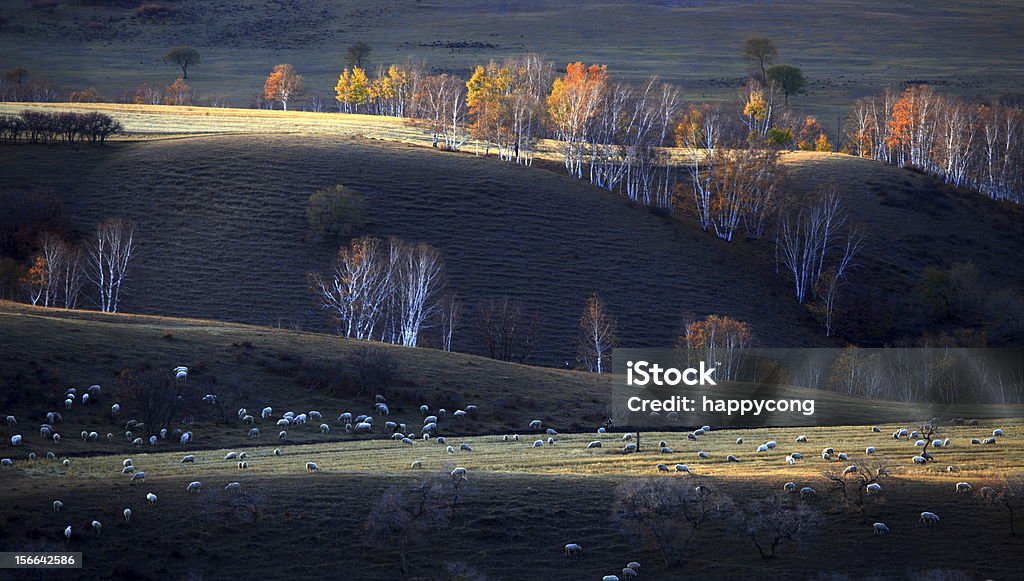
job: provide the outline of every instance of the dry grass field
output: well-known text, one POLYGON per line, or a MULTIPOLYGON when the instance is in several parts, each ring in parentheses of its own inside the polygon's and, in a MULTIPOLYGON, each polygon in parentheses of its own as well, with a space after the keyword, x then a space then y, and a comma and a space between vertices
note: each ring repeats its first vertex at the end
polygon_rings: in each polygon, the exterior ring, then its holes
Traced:
POLYGON ((1021 538, 1009 538, 1005 509, 985 506, 976 495, 955 495, 955 482, 968 481, 977 489, 1024 470, 1024 410, 1017 406, 960 407, 949 413, 981 420, 977 426, 945 425, 952 446, 934 451, 935 463, 921 467, 909 461, 919 448, 889 436, 898 426, 913 428, 923 412, 902 406, 820 395, 818 410, 860 425, 713 431, 692 442, 678 432, 642 432, 642 453, 622 455, 620 433, 597 435, 594 430, 607 406, 607 378, 496 362, 471 356, 385 346, 397 362, 400 377, 388 394, 394 420, 420 425, 419 402, 481 405, 467 420, 443 419, 442 430, 451 445, 469 444, 473 451, 450 454, 436 441, 416 441, 412 446, 386 439, 346 436, 333 418, 339 409, 369 410, 373 397, 342 398, 319 392, 297 381, 296 360, 339 357, 360 346, 330 336, 210 321, 60 311, 5 304, 0 309, 0 367, 6 372, 0 395, 16 394, 17 405, 0 411, 18 415, 17 427, 0 426, 0 440, 25 432, 22 448, 3 447, 0 456, 15 458, 14 466, 0 469, 0 531, 9 550, 82 550, 84 569, 16 578, 117 579, 223 579, 251 574, 270 579, 333 575, 377 578, 398 576, 395 553, 370 546, 364 523, 383 490, 459 466, 469 469, 469 480, 450 525, 410 551, 410 580, 460 579, 445 572, 449 564, 467 563, 489 579, 589 579, 617 571, 629 560, 641 561, 644 578, 785 576, 813 580, 826 573, 850 579, 920 579, 928 570, 959 571, 968 579, 1010 579, 1024 554, 1021 538), (615 486, 633 477, 687 478, 728 494, 738 505, 780 489, 787 480, 816 488, 824 525, 800 546, 784 545, 776 559, 764 561, 731 522, 716 519, 696 536, 682 569, 666 569, 655 549, 622 533, 612 519, 615 486), (253 409, 272 404, 275 418, 285 409, 320 409, 335 430, 324 435, 314 426, 289 428, 288 442, 276 442, 270 420, 257 420, 265 435, 259 442, 246 439, 246 424, 201 417, 189 427, 197 437, 190 446, 160 440, 156 447, 134 448, 118 434, 113 443, 82 443, 75 435, 80 429, 121 432, 122 427, 105 412, 117 392, 113 375, 125 367, 166 369, 181 362, 191 367, 190 379, 222 390, 236 376, 245 386, 238 404, 253 409), (867 505, 863 516, 843 510, 821 471, 846 465, 817 457, 826 445, 862 460, 866 446, 876 446, 875 459, 891 467, 882 496, 867 505), (33 433, 45 409, 55 407, 67 385, 104 384, 100 401, 66 411, 58 429, 69 436, 57 446, 33 433), (533 449, 529 444, 543 432, 525 426, 534 416, 560 431, 555 444, 533 449), (145 483, 131 485, 119 469, 125 457, 148 474, 145 483), (223 486, 238 481, 254 503, 240 508, 223 486), (688 464, 694 475, 659 473, 656 463, 688 464), (567 560, 560 548, 570 541, 586 547, 583 559, 567 560), (995 445, 970 445, 970 439, 985 437, 997 426, 1005 431, 995 445), (249 469, 241 472, 224 454, 245 451, 249 454, 249 469), (71 458, 69 467, 47 460, 27 461, 28 452, 71 458), (924 509, 941 515, 940 524, 925 528, 916 521, 924 509), (871 522, 886 522, 894 534, 880 538, 871 533, 871 522), (755 445, 769 439, 779 441, 778 449, 758 455, 755 445), (789 467, 783 456, 802 450, 807 458, 789 467), (187 494, 184 486, 195 479, 204 484, 200 495, 187 494), (675 452, 659 455, 655 443, 664 438, 675 452), (320 474, 305 473, 307 461, 318 462, 320 474), (88 529, 93 518, 103 523, 102 535, 88 529), (599 451, 584 448, 595 438, 606 444, 599 451), (504 442, 504 433, 521 433, 520 442, 504 442), (928 559, 907 560, 926 546, 928 559), (125 506, 134 510, 129 524, 120 515, 125 506), (70 523, 74 532, 68 543, 61 533, 70 523), (738 454, 740 463, 725 463, 725 454, 738 454), (159 496, 155 506, 145 502, 148 491, 159 496), (54 499, 64 502, 63 512, 52 512, 54 499), (194 464, 181 464, 184 453, 196 456, 194 464), (409 469, 413 460, 422 460, 422 470, 409 469))
POLYGON ((372 45, 371 65, 424 59, 436 70, 466 75, 473 64, 533 50, 560 64, 578 61, 606 63, 617 77, 636 81, 654 74, 681 85, 691 100, 733 100, 747 70, 739 56, 745 38, 761 34, 774 38, 782 61, 804 68, 810 81, 809 94, 796 100, 797 107, 833 127, 852 99, 888 84, 922 80, 958 93, 993 95, 1020 91, 1024 70, 1017 56, 1024 47, 1018 29, 1024 13, 1019 3, 1006 0, 967 3, 950 0, 926 2, 872 0, 853 4, 836 0, 809 3, 745 1, 704 2, 651 0, 583 3, 560 0, 549 2, 477 2, 470 0, 391 0, 369 4, 352 0, 326 3, 309 0, 286 2, 256 0, 245 2, 166 2, 178 13, 164 20, 135 17, 138 2, 63 2, 51 15, 20 2, 7 2, 0 10, 9 23, 0 32, 0 70, 23 66, 34 75, 77 90, 92 86, 113 96, 147 82, 169 85, 177 73, 161 59, 170 47, 188 43, 201 51, 203 63, 190 71, 190 83, 204 97, 227 97, 234 106, 249 107, 269 70, 279 62, 291 62, 307 79, 310 91, 330 99, 348 46, 361 40, 372 45))

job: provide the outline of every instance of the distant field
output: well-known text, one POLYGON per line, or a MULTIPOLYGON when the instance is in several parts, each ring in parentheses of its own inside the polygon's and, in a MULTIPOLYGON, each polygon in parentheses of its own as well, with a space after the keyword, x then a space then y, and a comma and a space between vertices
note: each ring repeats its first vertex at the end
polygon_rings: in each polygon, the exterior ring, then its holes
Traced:
POLYGON ((34 75, 76 90, 91 86, 113 96, 147 82, 170 84, 177 72, 161 60, 169 47, 190 43, 202 52, 203 64, 192 69, 189 81, 202 97, 227 96, 235 106, 249 106, 271 68, 279 62, 290 62, 306 77, 311 92, 331 99, 347 46, 361 40, 372 45, 371 66, 422 58, 436 70, 466 75, 473 64, 534 50, 561 65, 578 60, 605 63, 616 77, 635 81, 654 74, 682 85, 690 100, 733 100, 746 69, 739 56, 744 39, 752 35, 772 36, 779 48, 781 61, 802 67, 810 78, 809 94, 796 100, 797 110, 813 113, 831 127, 853 99, 888 84, 922 80, 959 93, 991 95, 1020 91, 1024 78, 1024 67, 1017 56, 1024 48, 1019 29, 1024 19, 1024 6, 1008 0, 966 3, 949 0, 928 3, 876 0, 861 2, 737 1, 711 2, 645 0, 582 4, 565 0, 516 2, 430 1, 394 0, 369 4, 352 0, 327 3, 307 0, 286 3, 257 0, 249 2, 172 2, 179 14, 161 22, 133 16, 137 3, 63 3, 51 16, 10 1, 0 11, 10 21, 0 33, 0 70, 23 66, 34 75))

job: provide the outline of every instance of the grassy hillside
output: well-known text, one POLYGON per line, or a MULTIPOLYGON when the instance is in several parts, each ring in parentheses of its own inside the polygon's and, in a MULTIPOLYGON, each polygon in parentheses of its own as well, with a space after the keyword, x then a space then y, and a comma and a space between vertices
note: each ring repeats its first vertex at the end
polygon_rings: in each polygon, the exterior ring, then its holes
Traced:
POLYGON ((558 366, 574 361, 578 319, 589 294, 597 290, 619 321, 621 342, 630 346, 672 346, 684 312, 726 314, 752 323, 755 334, 769 345, 817 345, 824 341, 816 322, 792 300, 785 281, 774 273, 768 244, 722 244, 694 226, 631 208, 621 197, 563 175, 478 157, 354 138, 267 134, 255 139, 245 136, 213 136, 113 144, 103 148, 5 147, 3 185, 10 192, 49 191, 66 201, 72 224, 83 232, 106 217, 119 216, 137 220, 140 250, 124 295, 123 311, 228 320, 317 331, 328 330, 327 320, 316 310, 307 287, 307 272, 329 270, 338 243, 306 240, 305 201, 314 190, 340 183, 364 193, 368 208, 368 234, 429 242, 444 254, 451 288, 467 302, 463 327, 455 337, 456 349, 479 352, 477 304, 501 296, 520 297, 541 322, 535 362, 558 366), (56 163, 66 171, 47 171, 56 163))
MULTIPOLYGON (((0 415, 14 414, 30 426, 43 421, 46 410, 63 409, 64 390, 73 385, 81 389, 97 382, 107 390, 95 406, 75 406, 59 429, 68 437, 61 445, 65 453, 126 451, 132 448, 122 436, 124 418, 112 418, 107 410, 114 401, 122 402, 125 418, 136 414, 116 378, 124 369, 166 371, 183 364, 191 368, 190 381, 222 397, 230 421, 222 421, 213 410, 198 412, 195 445, 206 448, 238 444, 259 445, 244 438, 248 428, 233 415, 240 406, 255 412, 269 405, 277 412, 319 410, 334 429, 329 435, 320 434, 315 425, 288 433, 290 444, 350 441, 335 418, 344 410, 371 414, 376 390, 387 394, 392 411, 387 419, 415 426, 422 424, 421 403, 451 411, 475 403, 482 411, 448 427, 455 434, 523 432, 534 417, 561 431, 592 431, 610 415, 611 379, 605 376, 504 363, 462 354, 379 345, 391 358, 396 369, 386 387, 361 394, 345 389, 330 391, 320 386, 326 375, 355 373, 332 364, 357 354, 366 344, 320 334, 208 321, 133 315, 114 315, 38 308, 0 302, 0 415), (84 443, 74 436, 83 430, 117 434, 115 442, 84 443)), ((1024 416, 1021 406, 959 406, 952 408, 919 407, 853 398, 833 393, 790 388, 786 396, 817 399, 815 416, 805 420, 822 425, 867 424, 885 421, 913 422, 936 416, 986 418, 1024 416)), ((265 438, 272 441, 278 431, 270 421, 257 421, 265 438)))
POLYGON ((92 85, 112 96, 148 81, 168 85, 178 73, 161 59, 170 47, 190 43, 202 52, 203 63, 190 71, 190 82, 203 97, 226 96, 237 106, 249 106, 271 68, 279 62, 291 62, 307 79, 311 92, 330 98, 348 46, 361 40, 372 45, 371 65, 425 58, 435 70, 466 74, 471 65, 527 51, 539 52, 559 64, 578 61, 606 63, 617 77, 636 80, 655 75, 682 84, 689 98, 733 100, 746 70, 739 54, 746 37, 759 34, 774 37, 782 61, 802 67, 810 79, 809 94, 795 103, 831 126, 852 99, 886 84, 925 80, 957 92, 994 95, 1019 90, 1024 73, 1015 57, 1024 47, 1018 31, 1022 7, 1009 1, 966 4, 949 0, 925 3, 874 0, 859 3, 854 11, 838 0, 811 3, 739 1, 706 3, 679 1, 605 2, 581 5, 577 2, 500 2, 392 0, 371 5, 351 0, 326 4, 312 0, 289 2, 284 10, 278 2, 259 0, 246 2, 167 2, 178 14, 166 19, 144 19, 133 15, 140 2, 63 2, 51 15, 17 2, 7 3, 0 12, 8 21, 1 35, 0 70, 23 66, 34 75, 78 90, 92 85))

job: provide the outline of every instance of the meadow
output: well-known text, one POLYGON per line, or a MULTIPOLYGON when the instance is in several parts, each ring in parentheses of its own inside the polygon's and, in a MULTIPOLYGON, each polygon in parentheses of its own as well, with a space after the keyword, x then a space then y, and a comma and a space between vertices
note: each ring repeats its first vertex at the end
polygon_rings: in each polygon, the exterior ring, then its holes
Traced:
POLYGON ((654 75, 681 84, 689 99, 734 101, 747 71, 739 55, 745 39, 756 34, 774 38, 780 50, 780 61, 802 67, 810 80, 809 94, 795 101, 798 111, 813 114, 833 130, 852 100, 883 86, 923 80, 957 93, 995 96, 1019 91, 1024 72, 1016 56, 1024 46, 1016 29, 1023 9, 1011 1, 965 3, 948 0, 927 3, 873 0, 852 5, 834 0, 813 3, 744 1, 702 2, 648 0, 636 2, 500 2, 391 0, 370 5, 353 1, 325 3, 304 0, 283 4, 271 1, 167 3, 176 14, 158 19, 135 16, 136 2, 63 3, 50 14, 21 3, 9 3, 0 12, 7 19, 0 68, 26 67, 36 77, 77 89, 93 86, 112 97, 146 82, 168 85, 176 76, 175 69, 161 61, 169 47, 188 43, 200 50, 204 62, 192 70, 189 81, 203 97, 227 98, 234 106, 250 107, 271 68, 282 59, 277 51, 288 50, 288 59, 306 78, 311 92, 331 100, 347 46, 362 41, 372 45, 371 66, 424 59, 432 69, 464 75, 476 64, 529 51, 540 53, 560 65, 577 61, 605 63, 616 77, 633 81, 654 75))

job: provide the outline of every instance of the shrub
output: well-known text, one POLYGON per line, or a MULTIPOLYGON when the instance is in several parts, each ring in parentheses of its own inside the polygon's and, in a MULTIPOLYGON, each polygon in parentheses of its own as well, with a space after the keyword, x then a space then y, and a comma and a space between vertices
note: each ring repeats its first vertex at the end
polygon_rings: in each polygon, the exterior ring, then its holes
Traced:
POLYGON ((342 185, 335 185, 334 187, 318 190, 307 199, 306 214, 311 235, 328 238, 347 238, 355 236, 365 225, 365 202, 363 196, 358 192, 342 185))
POLYGON ((338 396, 358 396, 370 393, 383 394, 398 377, 398 368, 396 362, 386 349, 377 346, 368 345, 357 348, 343 358, 317 361, 304 363, 299 370, 298 379, 305 386, 338 396))

